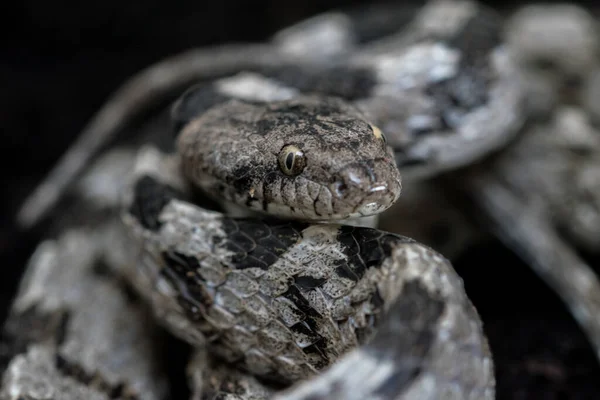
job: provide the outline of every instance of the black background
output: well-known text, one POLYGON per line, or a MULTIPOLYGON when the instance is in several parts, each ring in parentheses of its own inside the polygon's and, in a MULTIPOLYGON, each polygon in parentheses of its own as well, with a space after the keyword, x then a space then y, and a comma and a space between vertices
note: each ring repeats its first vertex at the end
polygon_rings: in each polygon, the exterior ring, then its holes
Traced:
MULTIPOLYGON (((189 48, 228 42, 248 42, 264 40, 275 31, 301 19, 338 6, 362 3, 339 0, 253 1, 230 0, 183 2, 148 0, 141 2, 106 0, 93 2, 28 0, 2 5, 3 33, 0 37, 0 124, 2 131, 1 158, 2 186, 0 224, 0 319, 4 317, 24 264, 39 238, 35 234, 21 234, 14 228, 13 217, 19 204, 41 179, 110 93, 134 73, 154 62, 189 48)), ((497 363, 498 399, 600 399, 600 369, 587 342, 556 296, 539 281, 527 267, 501 245, 491 243, 472 249, 454 264, 463 277, 468 293, 482 315, 497 363)), ((497 5, 504 11, 518 3, 514 3, 497 5)))

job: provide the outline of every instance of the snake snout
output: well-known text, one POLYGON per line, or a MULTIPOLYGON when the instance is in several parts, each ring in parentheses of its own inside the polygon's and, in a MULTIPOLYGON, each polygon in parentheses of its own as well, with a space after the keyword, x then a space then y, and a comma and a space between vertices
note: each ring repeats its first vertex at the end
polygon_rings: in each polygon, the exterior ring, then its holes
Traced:
POLYGON ((331 192, 335 201, 340 207, 344 206, 350 209, 349 214, 366 216, 378 213, 388 208, 396 201, 400 194, 401 187, 399 174, 394 166, 390 166, 389 163, 375 163, 370 165, 352 166, 343 170, 337 177, 331 186, 331 192))
POLYGON ((381 212, 387 209, 395 202, 399 195, 401 186, 384 182, 376 182, 367 189, 365 198, 363 200, 356 210, 357 213, 363 216, 373 215, 381 212))

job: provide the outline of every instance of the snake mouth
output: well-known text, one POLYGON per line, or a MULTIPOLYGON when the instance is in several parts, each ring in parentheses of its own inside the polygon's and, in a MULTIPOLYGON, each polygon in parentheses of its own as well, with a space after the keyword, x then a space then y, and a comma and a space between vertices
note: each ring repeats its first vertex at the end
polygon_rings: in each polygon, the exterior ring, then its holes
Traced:
POLYGON ((364 199, 355 210, 353 214, 360 216, 371 216, 382 212, 388 209, 399 197, 401 189, 399 181, 396 185, 391 186, 387 184, 374 185, 367 190, 367 194, 364 199))
POLYGON ((384 211, 385 210, 389 207, 386 203, 383 204, 379 202, 370 202, 360 206, 356 211, 356 215, 357 214, 361 216, 368 216, 377 214, 384 211))
POLYGON ((332 207, 336 214, 341 215, 346 215, 346 218, 353 218, 367 216, 371 216, 382 212, 389 208, 399 197, 401 190, 401 183, 399 173, 394 173, 393 169, 388 169, 385 171, 379 171, 379 175, 371 171, 366 171, 360 174, 355 171, 351 171, 335 182, 331 186, 332 200, 332 207), (386 181, 372 179, 377 175, 388 177, 386 181))

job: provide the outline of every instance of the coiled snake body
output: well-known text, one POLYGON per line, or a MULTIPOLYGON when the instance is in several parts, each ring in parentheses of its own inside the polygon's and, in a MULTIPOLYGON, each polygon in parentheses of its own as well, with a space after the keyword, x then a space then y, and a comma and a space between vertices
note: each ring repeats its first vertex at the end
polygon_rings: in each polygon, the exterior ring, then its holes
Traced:
POLYGON ((248 398, 271 395, 250 373, 266 384, 285 384, 310 379, 275 396, 284 399, 482 399, 494 397, 493 367, 479 318, 463 291, 462 282, 443 257, 413 240, 366 227, 322 224, 326 221, 372 216, 387 209, 400 196, 400 170, 405 178, 421 177, 474 161, 508 140, 518 126, 521 89, 509 56, 499 41, 500 24, 469 2, 432 2, 403 33, 348 51, 336 62, 316 60, 304 64, 293 61, 293 54, 277 65, 243 67, 243 73, 199 84, 186 92, 176 103, 172 115, 177 137, 178 155, 166 156, 148 148, 140 153, 123 220, 141 246, 139 265, 131 280, 160 317, 177 335, 209 352, 210 358, 203 363, 223 362, 197 374, 203 383, 205 398, 217 397, 226 388, 238 388, 232 396, 248 398), (235 218, 194 205, 190 181, 239 216, 251 210, 250 216, 235 218))

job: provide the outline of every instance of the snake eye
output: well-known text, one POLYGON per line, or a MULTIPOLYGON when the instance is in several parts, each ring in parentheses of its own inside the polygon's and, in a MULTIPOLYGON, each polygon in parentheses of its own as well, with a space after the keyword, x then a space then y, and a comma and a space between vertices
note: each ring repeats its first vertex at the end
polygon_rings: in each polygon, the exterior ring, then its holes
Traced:
POLYGON ((294 145, 285 145, 281 150, 278 157, 279 167, 283 173, 289 176, 296 176, 302 172, 306 165, 306 159, 304 153, 301 149, 294 145))
POLYGON ((387 144, 387 140, 385 136, 381 130, 377 127, 373 125, 370 125, 371 128, 375 137, 383 141, 384 144, 387 144))

